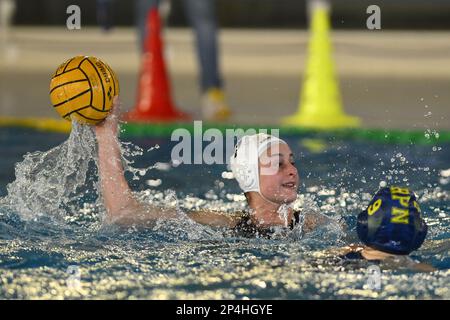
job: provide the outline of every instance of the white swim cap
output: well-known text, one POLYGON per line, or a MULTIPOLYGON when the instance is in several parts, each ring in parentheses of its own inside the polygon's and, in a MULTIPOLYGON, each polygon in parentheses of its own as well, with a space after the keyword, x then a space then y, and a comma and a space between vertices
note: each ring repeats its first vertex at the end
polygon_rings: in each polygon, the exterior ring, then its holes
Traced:
POLYGON ((230 159, 230 167, 236 180, 237 180, 240 187, 244 192, 256 191, 256 192, 260 193, 259 178, 259 156, 264 152, 273 144, 278 144, 282 143, 286 144, 286 142, 274 136, 262 133, 254 134, 255 135, 244 136, 237 142, 234 153, 230 159))

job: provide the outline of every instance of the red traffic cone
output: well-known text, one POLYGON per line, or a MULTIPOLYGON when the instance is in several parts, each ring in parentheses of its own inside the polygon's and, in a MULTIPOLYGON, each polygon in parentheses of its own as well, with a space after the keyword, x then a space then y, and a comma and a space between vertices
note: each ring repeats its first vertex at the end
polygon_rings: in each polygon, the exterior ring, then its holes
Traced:
POLYGON ((129 121, 144 122, 179 121, 185 121, 190 119, 190 116, 178 110, 174 105, 171 98, 171 91, 162 52, 163 52, 163 46, 160 35, 161 24, 158 9, 154 8, 149 11, 147 19, 147 32, 148 32, 144 46, 144 51, 138 87, 137 103, 134 109, 124 115, 124 119, 129 121))

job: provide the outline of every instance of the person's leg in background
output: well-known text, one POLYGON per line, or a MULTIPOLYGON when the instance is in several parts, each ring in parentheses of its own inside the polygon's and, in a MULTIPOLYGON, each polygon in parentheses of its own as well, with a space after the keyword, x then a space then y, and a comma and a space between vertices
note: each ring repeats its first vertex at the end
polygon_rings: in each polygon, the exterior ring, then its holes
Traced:
POLYGON ((116 0, 97 0, 97 21, 98 23, 105 32, 109 31, 113 26, 113 9, 114 3, 112 3, 116 0))
POLYGON ((230 110, 226 103, 223 89, 223 85, 219 69, 219 58, 217 34, 217 25, 215 11, 215 0, 184 0, 183 2, 188 19, 195 32, 196 43, 200 72, 202 96, 202 115, 205 120, 219 121, 228 119, 231 114, 230 110))
POLYGON ((12 23, 12 19, 15 11, 15 1, 13 0, 0 0, 0 41, 5 42, 6 42, 7 39, 9 35, 9 27, 10 27, 12 23))
POLYGON ((151 8, 159 6, 159 0, 136 0, 136 20, 138 31, 138 39, 141 50, 142 53, 144 49, 144 44, 147 32, 146 27, 147 29, 147 17, 151 8))

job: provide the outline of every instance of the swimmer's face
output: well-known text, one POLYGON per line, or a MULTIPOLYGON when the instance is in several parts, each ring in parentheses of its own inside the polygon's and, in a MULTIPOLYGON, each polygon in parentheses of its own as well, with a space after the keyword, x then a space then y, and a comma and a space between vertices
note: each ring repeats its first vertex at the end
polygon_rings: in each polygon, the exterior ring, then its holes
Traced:
POLYGON ((295 201, 297 197, 297 191, 299 183, 299 178, 297 169, 295 166, 294 158, 291 149, 287 144, 281 143, 268 148, 267 152, 263 152, 259 159, 260 177, 259 175, 261 193, 269 200, 276 203, 287 203, 295 201))

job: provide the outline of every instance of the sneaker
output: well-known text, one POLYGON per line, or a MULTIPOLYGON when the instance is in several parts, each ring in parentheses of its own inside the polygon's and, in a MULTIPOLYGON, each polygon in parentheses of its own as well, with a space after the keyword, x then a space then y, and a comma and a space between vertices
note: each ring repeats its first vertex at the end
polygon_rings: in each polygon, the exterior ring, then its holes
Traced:
POLYGON ((229 119, 231 115, 231 111, 226 103, 224 93, 222 89, 216 88, 211 88, 203 95, 202 102, 202 115, 204 120, 211 121, 224 121, 229 119))

